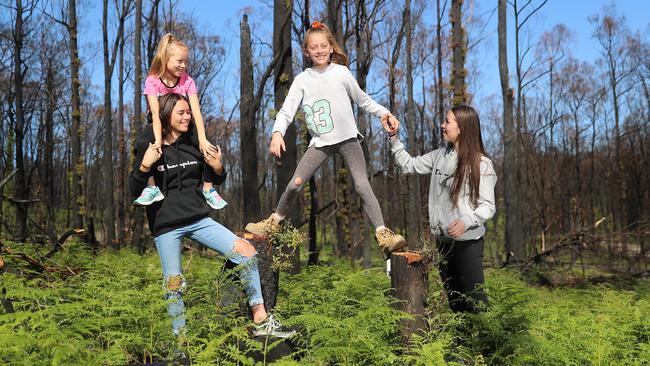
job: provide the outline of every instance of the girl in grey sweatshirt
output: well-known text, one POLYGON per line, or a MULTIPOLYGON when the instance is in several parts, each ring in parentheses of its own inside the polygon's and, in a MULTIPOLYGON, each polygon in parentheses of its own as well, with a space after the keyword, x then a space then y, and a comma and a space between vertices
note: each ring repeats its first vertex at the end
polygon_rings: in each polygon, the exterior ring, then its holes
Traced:
POLYGON ((292 123, 297 109, 302 104, 306 125, 312 137, 308 149, 299 162, 293 177, 280 199, 276 210, 266 219, 256 223, 249 223, 245 229, 251 233, 264 236, 280 231, 285 216, 304 185, 327 158, 337 152, 341 154, 350 170, 355 189, 361 198, 365 211, 376 230, 375 236, 380 247, 387 256, 407 245, 404 238, 385 227, 380 207, 367 178, 366 165, 359 139, 361 135, 358 130, 350 101, 350 98, 365 111, 378 117, 387 119, 387 124, 396 119, 388 110, 371 99, 359 86, 347 66, 348 60, 332 34, 325 25, 319 22, 313 22, 305 37, 304 50, 312 65, 297 76, 292 83, 281 109, 278 113, 275 121, 270 148, 271 152, 279 158, 285 149, 284 135, 288 126, 292 123))
POLYGON ((437 247, 443 258, 439 266, 452 310, 457 311, 477 311, 476 301, 486 301, 486 297, 481 288, 484 281, 483 268, 483 236, 485 232, 484 223, 494 216, 496 210, 494 189, 497 179, 492 162, 486 157, 481 137, 479 116, 474 109, 468 106, 458 106, 449 111, 441 125, 442 136, 447 145, 421 156, 413 157, 405 150, 397 135, 399 123, 389 124, 384 117, 381 121, 390 137, 391 151, 402 171, 407 174, 431 174, 428 205, 430 228, 436 239, 437 247))

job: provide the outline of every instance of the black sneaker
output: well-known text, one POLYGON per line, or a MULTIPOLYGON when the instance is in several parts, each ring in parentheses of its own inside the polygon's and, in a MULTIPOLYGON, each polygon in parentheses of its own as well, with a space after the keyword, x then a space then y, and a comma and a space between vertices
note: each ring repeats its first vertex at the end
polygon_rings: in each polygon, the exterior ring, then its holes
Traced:
POLYGON ((269 315, 266 320, 261 323, 255 325, 253 331, 253 336, 271 336, 279 338, 288 338, 296 334, 296 331, 290 330, 284 330, 282 325, 273 315, 269 315))

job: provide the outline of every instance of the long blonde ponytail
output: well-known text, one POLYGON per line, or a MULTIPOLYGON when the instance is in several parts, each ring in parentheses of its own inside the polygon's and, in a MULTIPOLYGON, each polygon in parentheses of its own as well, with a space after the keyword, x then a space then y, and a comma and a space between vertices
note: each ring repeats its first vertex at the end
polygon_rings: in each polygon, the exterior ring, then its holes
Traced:
POLYGON ((166 71, 166 67, 171 51, 176 47, 183 48, 187 50, 189 49, 187 45, 182 41, 173 36, 171 33, 168 33, 163 36, 158 44, 156 52, 154 56, 149 70, 148 75, 154 75, 160 77, 164 75, 166 71))

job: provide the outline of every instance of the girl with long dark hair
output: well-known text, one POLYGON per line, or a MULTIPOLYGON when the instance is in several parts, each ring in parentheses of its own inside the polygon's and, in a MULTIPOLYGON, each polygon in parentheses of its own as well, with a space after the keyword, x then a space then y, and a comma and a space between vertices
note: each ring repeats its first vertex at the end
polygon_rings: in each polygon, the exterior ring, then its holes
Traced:
POLYGON ((442 137, 447 144, 443 147, 418 157, 413 157, 407 152, 397 136, 399 121, 389 123, 383 118, 382 123, 390 138, 392 152, 397 163, 405 174, 431 174, 428 206, 430 227, 436 241, 438 250, 442 257, 439 267, 452 311, 478 311, 477 302, 486 302, 487 298, 481 287, 484 282, 483 261, 485 222, 494 216, 496 210, 494 189, 497 180, 492 161, 486 156, 481 136, 479 115, 472 107, 463 105, 454 107, 447 112, 445 120, 441 124, 442 137))

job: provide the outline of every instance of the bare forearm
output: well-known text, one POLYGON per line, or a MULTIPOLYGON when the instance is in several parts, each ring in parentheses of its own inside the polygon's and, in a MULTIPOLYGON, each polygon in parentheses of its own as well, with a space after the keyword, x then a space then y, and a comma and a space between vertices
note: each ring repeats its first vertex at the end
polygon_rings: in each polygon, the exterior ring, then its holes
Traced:
POLYGON ((200 143, 207 141, 205 127, 197 95, 190 95, 189 100, 193 118, 197 131, 198 138, 200 143))

